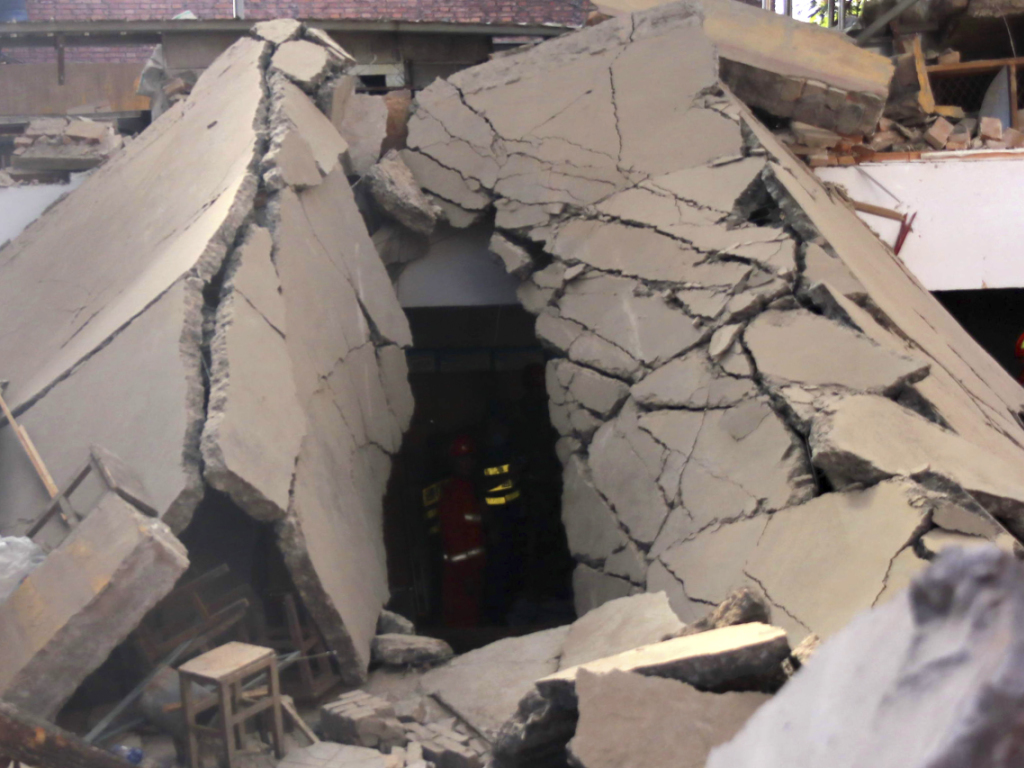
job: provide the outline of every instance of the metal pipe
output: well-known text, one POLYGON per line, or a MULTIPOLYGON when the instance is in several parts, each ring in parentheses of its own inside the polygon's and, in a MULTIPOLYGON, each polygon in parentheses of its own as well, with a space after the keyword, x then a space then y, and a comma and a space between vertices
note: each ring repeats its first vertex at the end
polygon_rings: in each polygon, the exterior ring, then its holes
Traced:
POLYGON ((858 35, 855 40, 858 46, 864 46, 869 40, 892 20, 916 4, 920 0, 901 0, 898 4, 880 16, 858 35))

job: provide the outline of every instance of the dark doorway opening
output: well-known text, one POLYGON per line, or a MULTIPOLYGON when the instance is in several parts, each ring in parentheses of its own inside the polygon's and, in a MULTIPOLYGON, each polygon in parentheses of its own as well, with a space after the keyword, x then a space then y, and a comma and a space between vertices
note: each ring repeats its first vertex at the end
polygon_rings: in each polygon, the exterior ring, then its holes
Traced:
POLYGON ((385 532, 392 597, 391 608, 417 621, 422 632, 445 638, 460 652, 502 638, 572 621, 571 562, 561 520, 561 467, 554 448, 558 436, 550 424, 544 378, 545 355, 534 335, 534 317, 517 305, 407 309, 415 345, 408 355, 416 413, 394 466, 385 506, 385 532))
POLYGON ((981 346, 1018 381, 1024 372, 1024 358, 1018 356, 1016 349, 1017 341, 1024 332, 1024 289, 1016 288, 939 291, 932 293, 974 339, 981 346))

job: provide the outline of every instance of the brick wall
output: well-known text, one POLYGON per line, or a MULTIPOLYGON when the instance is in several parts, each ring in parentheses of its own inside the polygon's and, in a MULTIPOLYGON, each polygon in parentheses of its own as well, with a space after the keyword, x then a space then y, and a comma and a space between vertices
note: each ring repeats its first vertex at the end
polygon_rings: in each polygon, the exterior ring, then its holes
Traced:
MULTIPOLYGON (((588 0, 248 0, 245 4, 247 18, 297 17, 331 19, 390 19, 414 21, 473 23, 505 23, 582 25, 590 6, 588 0)), ((202 19, 232 18, 232 0, 25 0, 29 20, 87 20, 116 19, 137 20, 168 19, 185 10, 190 10, 202 19)))

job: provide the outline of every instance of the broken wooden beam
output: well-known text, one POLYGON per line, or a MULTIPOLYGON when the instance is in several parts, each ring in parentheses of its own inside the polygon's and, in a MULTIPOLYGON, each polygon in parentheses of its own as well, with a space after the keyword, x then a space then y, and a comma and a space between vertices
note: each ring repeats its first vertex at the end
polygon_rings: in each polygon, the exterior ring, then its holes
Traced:
POLYGON ((40 768, 130 768, 130 763, 111 753, 88 744, 76 736, 40 718, 28 714, 9 704, 0 702, 0 757, 40 768))

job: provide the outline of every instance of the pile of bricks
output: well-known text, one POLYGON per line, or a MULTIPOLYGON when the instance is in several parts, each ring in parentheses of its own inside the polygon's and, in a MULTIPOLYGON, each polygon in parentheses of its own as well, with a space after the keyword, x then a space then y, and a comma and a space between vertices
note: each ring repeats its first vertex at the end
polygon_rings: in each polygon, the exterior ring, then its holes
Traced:
POLYGON ((918 128, 908 127, 887 118, 881 118, 872 136, 856 135, 843 135, 828 130, 794 121, 789 128, 777 134, 786 145, 812 167, 852 165, 867 162, 920 159, 926 153, 938 151, 993 150, 1018 149, 1024 147, 1024 132, 1003 126, 998 117, 963 117, 959 119, 938 116, 929 125, 918 128))
POLYGON ((361 690, 354 690, 321 707, 321 727, 325 738, 341 743, 377 749, 383 753, 396 757, 395 765, 418 766, 421 761, 445 768, 482 768, 489 753, 487 744, 472 734, 469 729, 453 717, 441 722, 423 722, 426 718, 426 709, 421 706, 404 706, 405 702, 396 705, 361 690))
POLYGON ((84 118, 46 117, 30 120, 21 133, 13 136, 11 150, 10 167, 5 170, 12 181, 51 181, 53 176, 88 170, 101 164, 124 145, 124 141, 112 122, 101 121, 84 118))

